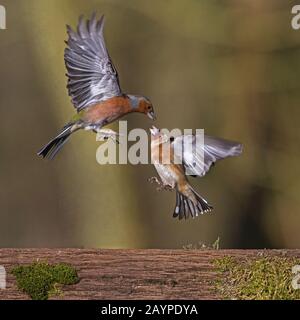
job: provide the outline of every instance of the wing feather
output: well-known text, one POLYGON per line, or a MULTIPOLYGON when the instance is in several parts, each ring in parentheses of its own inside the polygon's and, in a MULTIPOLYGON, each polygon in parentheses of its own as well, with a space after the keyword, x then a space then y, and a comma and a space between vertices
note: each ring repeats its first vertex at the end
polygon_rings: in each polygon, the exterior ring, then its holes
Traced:
POLYGON ((199 143, 199 145, 196 144, 196 135, 188 135, 186 136, 180 136, 174 139, 172 143, 174 149, 174 153, 180 160, 181 158, 187 175, 204 176, 215 162, 222 159, 233 156, 239 156, 242 152, 242 145, 239 143, 204 135, 204 145, 199 143), (192 143, 192 147, 187 147, 183 146, 187 143, 192 143))
POLYGON ((104 15, 97 21, 95 13, 90 20, 84 20, 83 16, 80 17, 76 32, 69 26, 67 26, 68 39, 66 43, 67 47, 65 50, 65 62, 68 80, 67 88, 73 104, 78 111, 88 106, 108 99, 113 97, 122 95, 117 72, 111 60, 106 47, 103 34, 104 20, 104 15))

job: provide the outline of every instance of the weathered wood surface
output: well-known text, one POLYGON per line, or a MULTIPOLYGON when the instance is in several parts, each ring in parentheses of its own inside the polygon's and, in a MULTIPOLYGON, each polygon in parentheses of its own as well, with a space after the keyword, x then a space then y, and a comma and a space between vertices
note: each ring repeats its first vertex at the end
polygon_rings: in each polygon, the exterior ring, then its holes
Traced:
POLYGON ((10 273, 11 268, 19 264, 29 264, 38 260, 53 263, 63 262, 72 264, 77 269, 80 280, 79 284, 63 287, 64 294, 57 299, 216 299, 220 298, 215 289, 215 282, 222 276, 214 269, 213 259, 227 255, 239 258, 252 258, 259 257, 263 253, 270 255, 279 255, 300 257, 300 249, 294 250, 163 250, 128 250, 76 249, 0 249, 0 264, 7 269, 7 288, 0 291, 0 299, 28 299, 27 295, 22 293, 17 289, 15 279, 10 273))

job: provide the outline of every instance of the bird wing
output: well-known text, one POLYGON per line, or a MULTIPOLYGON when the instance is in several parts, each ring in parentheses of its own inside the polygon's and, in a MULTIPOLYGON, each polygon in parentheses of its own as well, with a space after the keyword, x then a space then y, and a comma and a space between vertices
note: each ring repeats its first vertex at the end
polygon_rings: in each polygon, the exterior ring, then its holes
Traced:
MULTIPOLYGON (((197 135, 188 135, 184 136, 182 135, 174 139, 172 146, 174 150, 174 154, 181 159, 184 166, 187 175, 204 176, 209 170, 214 163, 218 160, 233 156, 237 156, 241 154, 242 150, 242 145, 239 143, 204 135, 204 144, 196 141, 197 135)), ((197 140, 201 142, 201 139, 197 140)))
POLYGON ((69 94, 75 107, 78 111, 90 105, 95 104, 113 97, 122 95, 117 72, 110 58, 105 45, 103 34, 104 18, 103 15, 98 22, 94 13, 91 19, 86 21, 80 16, 76 34, 71 27, 67 25, 67 30, 69 38, 66 42, 67 46, 64 57, 67 70, 68 81, 67 86, 69 94))

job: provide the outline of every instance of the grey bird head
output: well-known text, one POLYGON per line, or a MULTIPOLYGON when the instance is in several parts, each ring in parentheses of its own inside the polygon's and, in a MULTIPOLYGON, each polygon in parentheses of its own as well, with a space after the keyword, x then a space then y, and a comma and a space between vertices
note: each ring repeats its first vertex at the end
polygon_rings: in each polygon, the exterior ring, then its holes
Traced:
POLYGON ((147 97, 138 95, 134 95, 128 94, 130 95, 127 95, 130 100, 131 106, 133 110, 134 111, 146 114, 151 120, 156 120, 156 116, 155 115, 153 106, 151 102, 147 97))

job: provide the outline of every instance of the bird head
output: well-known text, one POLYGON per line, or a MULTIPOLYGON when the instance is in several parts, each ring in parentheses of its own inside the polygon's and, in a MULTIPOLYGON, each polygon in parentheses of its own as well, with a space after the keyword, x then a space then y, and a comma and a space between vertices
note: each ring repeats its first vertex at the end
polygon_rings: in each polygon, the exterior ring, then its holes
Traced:
POLYGON ((155 115, 153 106, 150 100, 147 98, 143 96, 132 95, 128 95, 131 104, 132 110, 138 112, 146 114, 151 120, 156 120, 156 116, 155 115))

